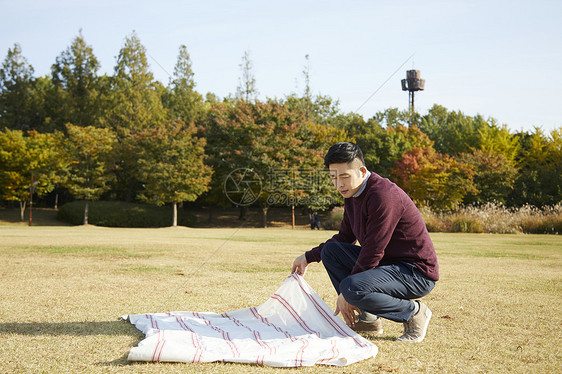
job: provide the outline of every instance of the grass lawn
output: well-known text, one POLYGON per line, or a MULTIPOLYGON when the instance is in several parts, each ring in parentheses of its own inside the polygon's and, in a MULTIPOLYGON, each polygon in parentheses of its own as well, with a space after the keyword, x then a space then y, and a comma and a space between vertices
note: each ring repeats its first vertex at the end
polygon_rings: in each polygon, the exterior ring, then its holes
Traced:
MULTIPOLYGON (((403 326, 386 320, 383 337, 364 336, 378 346, 380 351, 376 357, 344 368, 317 366, 312 368, 278 369, 249 365, 214 363, 210 364, 128 363, 126 355, 144 336, 131 325, 118 319, 119 315, 180 310, 224 312, 260 305, 273 293, 288 275, 294 258, 330 236, 332 232, 282 229, 200 229, 178 228, 150 229, 114 229, 95 227, 60 227, 5 224, 0 226, 0 353, 0 372, 89 373, 243 373, 254 372, 345 373, 380 372, 417 373, 475 373, 504 372, 527 373, 562 373, 562 238, 558 236, 469 234, 432 234, 440 263, 441 280, 425 301, 434 313, 427 337, 421 345, 394 342, 403 326)), ((311 264, 305 279, 331 307, 335 305, 336 296, 321 264, 311 264)))

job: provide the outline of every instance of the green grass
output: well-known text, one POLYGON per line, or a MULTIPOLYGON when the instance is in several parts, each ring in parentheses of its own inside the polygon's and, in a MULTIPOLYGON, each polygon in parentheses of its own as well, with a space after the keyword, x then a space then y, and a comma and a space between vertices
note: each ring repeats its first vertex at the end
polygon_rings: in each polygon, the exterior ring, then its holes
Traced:
MULTIPOLYGON (((440 264, 441 279, 425 301, 434 313, 427 337, 422 344, 404 344, 393 341, 401 333, 402 325, 385 320, 385 333, 380 337, 364 335, 380 348, 375 358, 342 368, 317 366, 312 368, 282 369, 223 363, 191 364, 128 363, 126 359, 127 352, 144 337, 131 325, 117 318, 124 314, 181 310, 225 312, 262 304, 288 276, 294 258, 330 236, 333 232, 283 229, 191 229, 187 228, 125 229, 93 227, 27 227, 23 225, 0 225, 0 259, 3 265, 0 276, 0 373, 249 373, 368 373, 376 372, 420 373, 549 373, 562 372, 562 313, 559 308, 562 292, 562 239, 555 235, 508 235, 432 233, 440 264)), ((305 279, 331 307, 335 305, 336 296, 321 264, 311 264, 305 279)))

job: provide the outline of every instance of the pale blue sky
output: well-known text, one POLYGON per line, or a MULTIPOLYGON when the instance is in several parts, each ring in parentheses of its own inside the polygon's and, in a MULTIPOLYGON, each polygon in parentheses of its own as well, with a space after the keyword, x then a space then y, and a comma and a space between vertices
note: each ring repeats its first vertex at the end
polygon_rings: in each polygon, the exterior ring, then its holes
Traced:
POLYGON ((536 125, 547 131, 562 126, 562 0, 473 0, 417 0, 327 1, 313 0, 257 1, 207 0, 203 1, 57 0, 0 0, 0 57, 3 62, 9 48, 17 42, 38 76, 48 74, 57 56, 70 45, 80 28, 102 66, 100 73, 112 73, 116 57, 126 36, 135 30, 149 53, 149 61, 155 78, 166 84, 176 62, 179 46, 185 43, 191 56, 198 92, 211 92, 223 97, 237 90, 242 54, 248 49, 253 63, 259 97, 283 97, 293 92, 302 93, 304 82, 302 74, 306 53, 310 56, 312 91, 339 99, 342 112, 355 111, 410 55, 415 54, 391 80, 357 112, 367 119, 377 112, 393 106, 407 110, 408 94, 401 91, 400 82, 408 68, 419 69, 426 82, 426 90, 416 94, 416 109, 423 114, 435 103, 468 115, 481 114, 507 124, 511 130, 530 130, 536 125))

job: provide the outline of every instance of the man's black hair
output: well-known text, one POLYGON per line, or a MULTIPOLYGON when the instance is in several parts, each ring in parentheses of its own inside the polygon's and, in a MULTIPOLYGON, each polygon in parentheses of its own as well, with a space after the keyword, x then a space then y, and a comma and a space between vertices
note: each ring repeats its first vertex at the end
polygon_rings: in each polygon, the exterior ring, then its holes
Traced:
POLYGON ((327 169, 330 164, 341 163, 347 163, 351 162, 357 158, 361 161, 362 165, 365 165, 362 151, 361 151, 360 147, 353 143, 349 142, 340 142, 332 145, 325 156, 324 160, 324 164, 327 169))

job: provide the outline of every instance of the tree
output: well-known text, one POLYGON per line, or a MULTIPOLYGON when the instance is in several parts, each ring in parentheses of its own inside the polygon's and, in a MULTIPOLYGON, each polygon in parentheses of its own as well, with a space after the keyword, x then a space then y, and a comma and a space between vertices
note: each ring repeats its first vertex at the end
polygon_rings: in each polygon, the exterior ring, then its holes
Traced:
POLYGON ((435 209, 442 210, 453 209, 457 207, 468 193, 477 193, 473 180, 474 171, 470 165, 454 159, 450 156, 438 153, 433 148, 429 147, 425 149, 415 148, 403 155, 402 159, 396 163, 395 167, 391 170, 397 183, 416 203, 429 206, 435 209))
POLYGON ((56 104, 57 114, 55 120, 61 126, 69 122, 79 126, 98 125, 102 111, 100 107, 101 98, 100 81, 97 75, 100 65, 91 46, 87 44, 80 29, 79 35, 73 40, 71 45, 57 57, 56 62, 51 68, 56 104))
POLYGON ((135 135, 137 150, 139 179, 143 184, 143 188, 139 194, 139 198, 143 201, 154 203, 159 206, 168 203, 173 203, 173 226, 177 226, 177 204, 186 201, 195 201, 203 192, 207 191, 212 175, 212 169, 204 163, 204 154, 205 140, 196 136, 197 130, 193 124, 185 124, 180 118, 152 128, 144 130, 135 135))
MULTIPOLYGON (((304 195, 299 205, 304 206, 311 213, 314 211, 322 211, 330 209, 337 205, 344 204, 340 193, 334 189, 331 179, 329 176, 329 170, 325 169, 323 162, 323 158, 331 145, 340 142, 349 141, 347 131, 343 128, 307 122, 306 126, 308 134, 303 134, 305 141, 303 145, 306 149, 316 150, 313 160, 310 160, 310 168, 313 172, 312 177, 316 177, 317 179, 304 184, 307 188, 302 191, 304 195)), ((301 178, 301 183, 307 180, 301 178)))
POLYGON ((41 196, 53 190, 56 184, 61 182, 63 173, 68 164, 62 150, 63 137, 61 133, 47 134, 42 134, 35 131, 29 131, 26 137, 22 130, 6 130, 0 133, 0 189, 4 200, 20 201, 20 217, 23 222, 25 208, 33 193, 41 196))
POLYGON ((34 114, 36 118, 33 123, 32 129, 42 133, 51 133, 64 130, 64 126, 57 119, 60 114, 58 107, 59 104, 57 98, 56 89, 50 76, 46 75, 46 76, 35 78, 33 86, 33 90, 31 94, 32 105, 34 109, 34 114))
POLYGON ((154 126, 161 126, 167 114, 162 104, 161 96, 164 88, 159 83, 155 82, 147 61, 145 48, 134 31, 131 36, 127 37, 124 44, 119 53, 113 79, 112 96, 112 108, 108 114, 107 126, 114 131, 117 137, 118 143, 114 149, 117 164, 115 169, 117 180, 116 190, 124 194, 123 199, 131 201, 136 192, 141 186, 135 176, 139 174, 136 169, 137 159, 135 152, 134 135, 144 131, 154 126))
MULTIPOLYGON (((390 108, 381 112, 377 112, 372 119, 374 121, 384 128, 401 126, 404 127, 408 127, 410 123, 411 119, 411 115, 410 111, 401 111, 396 108, 390 108)), ((417 112, 414 117, 418 116, 417 112)))
POLYGON ((16 130, 28 130, 33 129, 36 119, 34 112, 33 98, 34 78, 33 79, 34 70, 22 53, 20 45, 16 43, 12 49, 8 49, 7 55, 0 69, 0 129, 5 128, 16 130))
MULTIPOLYGON (((409 127, 397 124, 399 122, 392 119, 397 117, 399 112, 387 111, 386 114, 387 118, 386 123, 393 123, 385 128, 381 126, 377 120, 373 119, 366 122, 362 121, 357 121, 350 122, 349 129, 350 136, 354 137, 363 152, 367 168, 386 178, 390 176, 390 171, 394 164, 402 158, 405 153, 415 148, 425 149, 432 146, 433 142, 415 125, 409 127)), ((384 114, 374 116, 380 119, 384 114)))
POLYGON ((239 85, 237 88, 237 92, 236 96, 246 101, 255 100, 257 99, 258 92, 256 88, 256 80, 253 71, 253 63, 250 57, 250 51, 245 51, 242 58, 242 62, 239 66, 242 72, 242 75, 239 79, 239 85))
POLYGON ((302 73, 303 75, 305 86, 303 94, 303 103, 304 103, 306 119, 310 121, 310 117, 312 106, 312 98, 310 82, 310 59, 308 54, 305 55, 306 64, 304 65, 302 73))
POLYGON ((111 151, 116 141, 115 136, 112 131, 108 129, 96 128, 92 126, 81 127, 68 123, 66 126, 67 132, 66 151, 71 162, 71 166, 68 170, 67 178, 64 184, 72 195, 76 198, 85 200, 84 217, 84 225, 88 225, 89 202, 97 200, 110 188, 110 182, 112 178, 111 169, 111 151))
POLYGON ((524 133, 518 135, 519 140, 521 147, 517 156, 516 161, 520 169, 519 173, 510 194, 508 204, 518 206, 528 203, 540 207, 547 205, 554 205, 562 202, 562 128, 554 129, 548 136, 537 127, 532 134, 524 133))
POLYGON ((134 31, 129 37, 125 38, 125 42, 117 57, 117 63, 113 80, 113 109, 110 113, 110 125, 116 132, 118 137, 122 138, 148 128, 155 124, 160 123, 165 119, 166 113, 163 107, 160 95, 162 88, 159 83, 155 82, 147 61, 146 50, 134 31))
POLYGON ((520 146, 518 137, 512 135, 506 125, 501 126, 497 125, 496 121, 492 119, 489 124, 484 125, 478 130, 479 148, 484 152, 503 155, 508 162, 513 162, 518 154, 520 146))
POLYGON ((204 109, 202 97, 199 93, 195 91, 195 83, 193 78, 194 74, 191 67, 191 62, 189 54, 185 45, 181 45, 176 65, 174 71, 174 76, 169 85, 169 92, 166 99, 171 118, 181 118, 184 122, 189 123, 198 120, 201 116, 204 109))
POLYGON ((299 97, 294 94, 288 96, 283 100, 277 100, 282 105, 286 105, 290 111, 295 112, 302 113, 307 121, 310 123, 333 126, 333 127, 346 128, 347 121, 357 116, 358 115, 352 113, 348 114, 341 113, 339 106, 339 101, 327 95, 323 95, 319 94, 313 97, 306 96, 306 95, 311 93, 306 92, 304 97, 299 97))
MULTIPOLYGON (((294 197, 289 195, 294 193, 301 197, 302 188, 295 188, 285 192, 283 188, 287 180, 283 179, 288 175, 292 179, 298 170, 317 170, 322 158, 318 150, 306 147, 310 134, 303 113, 289 110, 288 106, 274 101, 249 103, 243 100, 237 100, 233 103, 220 103, 214 107, 203 130, 208 142, 206 153, 209 155, 209 163, 215 171, 212 186, 212 197, 215 202, 219 201, 228 202, 223 189, 228 175, 239 168, 259 176, 261 185, 261 193, 255 202, 262 207, 265 227, 267 220, 267 213, 270 205, 274 205, 269 197, 273 193, 288 193, 286 201, 294 197)), ((238 204, 243 212, 244 204, 238 204)))
POLYGON ((505 155, 492 152, 485 152, 481 150, 474 149, 472 153, 460 153, 458 160, 472 166, 475 172, 474 177, 474 183, 478 193, 469 192, 465 197, 463 201, 467 204, 475 203, 482 204, 489 202, 498 202, 504 204, 506 203, 508 195, 513 188, 513 184, 517 175, 518 171, 513 162, 507 159, 505 155))
POLYGON ((435 150, 441 153, 445 153, 451 155, 456 155, 460 153, 469 153, 474 148, 480 149, 479 134, 479 130, 488 123, 480 116, 472 117, 466 116, 459 111, 449 111, 445 108, 436 104, 429 111, 420 121, 420 129, 429 136, 434 143, 435 150))

